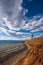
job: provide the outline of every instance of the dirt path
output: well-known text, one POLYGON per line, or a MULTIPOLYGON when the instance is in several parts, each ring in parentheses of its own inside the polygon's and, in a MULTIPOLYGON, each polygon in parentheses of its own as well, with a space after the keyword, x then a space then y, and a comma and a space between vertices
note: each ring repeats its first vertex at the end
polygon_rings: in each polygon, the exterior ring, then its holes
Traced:
POLYGON ((43 65, 43 45, 39 46, 35 45, 37 46, 31 47, 33 48, 29 51, 31 52, 28 52, 26 56, 23 58, 16 64, 14 65, 43 65))

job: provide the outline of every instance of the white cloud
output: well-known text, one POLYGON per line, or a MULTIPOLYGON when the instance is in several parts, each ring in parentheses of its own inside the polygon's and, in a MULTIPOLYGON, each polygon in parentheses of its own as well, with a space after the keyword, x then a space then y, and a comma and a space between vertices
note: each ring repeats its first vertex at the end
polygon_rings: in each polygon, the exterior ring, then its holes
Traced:
POLYGON ((31 30, 31 32, 35 32, 40 31, 40 28, 33 30, 31 30))
MULTIPOLYGON (((12 3, 10 3, 11 6, 10 6, 7 8, 8 5, 4 3, 3 4, 5 4, 5 5, 3 5, 1 4, 1 6, 0 6, 0 29, 2 32, 9 36, 10 35, 14 34, 14 35, 24 35, 24 37, 22 37, 22 39, 28 39, 29 37, 31 37, 31 33, 27 33, 27 32, 20 32, 19 30, 24 29, 24 30, 30 30, 30 32, 36 32, 41 30, 43 30, 43 16, 34 16, 32 19, 28 19, 25 17, 25 15, 28 11, 27 9, 26 10, 21 7, 22 0, 18 1, 18 0, 14 0, 14 3, 13 4, 15 3, 14 7, 12 7, 12 3), (9 30, 6 29, 6 26, 9 28, 9 30), (23 14, 20 13, 22 12, 23 9, 23 14), (6 22, 3 24, 3 22, 6 22), (9 12, 11 12, 11 14, 9 12), (18 32, 16 32, 18 30, 18 32), (17 4, 17 3, 19 3, 17 4), (5 6, 6 5, 6 6, 5 6), (4 6, 5 6, 5 7, 4 6), (5 9, 6 8, 6 9, 5 9), (9 14, 8 13, 9 13, 9 14), (30 36, 29 36, 30 35, 30 36)), ((21 38, 14 38, 14 39, 21 39, 21 38)), ((32 0, 29 0, 31 2, 32 0)), ((12 0, 11 1, 12 2, 12 0)), ((13 39, 11 38, 11 39, 13 39)), ((15 36, 14 36, 15 37, 15 36)), ((3 37, 4 38, 4 37, 3 37)), ((9 38, 8 38, 9 39, 9 38)))
POLYGON ((15 37, 11 37, 1 36, 0 40, 19 40, 19 39, 15 37))
POLYGON ((22 7, 20 6, 17 8, 20 10, 22 10, 22 7))
POLYGON ((4 33, 9 36, 9 34, 5 28, 0 27, 0 30, 4 33))
POLYGON ((43 17, 40 18, 41 17, 38 16, 37 16, 33 17, 33 18, 29 20, 27 24, 25 24, 24 29, 28 29, 32 31, 32 32, 36 32, 42 30, 43 30, 43 17), (40 19, 38 20, 37 21, 38 18, 40 19))
POLYGON ((24 33, 20 32, 16 32, 16 35, 22 35, 24 33))
POLYGON ((31 33, 21 32, 15 32, 17 36, 18 35, 27 35, 31 36, 31 33))
MULTIPOLYGON (((24 30, 30 30, 30 32, 36 32, 41 30, 43 30, 43 17, 39 18, 38 16, 34 17, 32 19, 29 20, 29 19, 28 20, 26 19, 26 20, 24 20, 22 18, 21 23, 19 23, 20 21, 16 20, 12 23, 6 19, 8 19, 3 17, 3 21, 5 22, 6 25, 5 26, 7 26, 9 28, 9 30, 5 29, 5 27, 2 26, 0 26, 0 30, 5 33, 5 34, 9 36, 10 35, 14 34, 14 36, 17 35, 19 36, 19 35, 23 35, 26 36, 27 39, 29 34, 31 36, 31 33, 20 32, 20 31, 16 32, 17 30, 24 29, 24 30), (36 19, 39 18, 39 20, 36 19), (27 23, 26 22, 27 22, 27 23), (19 24, 18 23, 19 23, 19 24), (20 26, 19 25, 20 25, 20 26), (19 27, 18 27, 19 26, 19 27)), ((2 21, 1 21, 2 22, 2 21)))
POLYGON ((17 38, 19 37, 12 37, 0 36, 0 40, 22 40, 31 39, 30 35, 29 37, 17 38))
POLYGON ((40 29, 43 30, 43 26, 40 26, 40 29))

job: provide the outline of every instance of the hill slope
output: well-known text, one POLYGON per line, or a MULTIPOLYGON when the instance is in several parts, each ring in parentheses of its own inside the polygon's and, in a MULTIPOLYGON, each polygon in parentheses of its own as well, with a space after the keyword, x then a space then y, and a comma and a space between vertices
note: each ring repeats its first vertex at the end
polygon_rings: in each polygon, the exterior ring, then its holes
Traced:
POLYGON ((30 46, 38 45, 42 44, 43 46, 43 36, 40 37, 32 40, 26 40, 25 43, 27 45, 32 45, 30 46))
POLYGON ((25 41, 25 44, 28 45, 26 46, 31 45, 31 49, 30 52, 27 53, 25 57, 20 60, 16 65, 43 65, 43 36, 41 37, 33 40, 29 40, 25 41))

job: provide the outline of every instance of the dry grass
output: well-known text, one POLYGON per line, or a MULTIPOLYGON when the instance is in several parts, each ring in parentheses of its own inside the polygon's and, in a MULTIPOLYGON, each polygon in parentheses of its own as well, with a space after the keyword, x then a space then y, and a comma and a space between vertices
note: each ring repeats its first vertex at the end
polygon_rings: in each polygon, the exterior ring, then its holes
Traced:
POLYGON ((42 44, 43 46, 43 36, 40 37, 32 40, 26 40, 25 43, 27 45, 31 45, 32 46, 37 45, 41 45, 42 44))
POLYGON ((31 48, 30 52, 27 52, 29 53, 16 64, 17 65, 43 65, 43 36, 41 37, 36 39, 30 40, 25 41, 25 43, 28 47, 30 44, 31 48))
MULTIPOLYGON (((2 64, 2 65, 43 65, 43 36, 36 39, 33 39, 33 40, 27 40, 24 43, 28 48, 27 50, 29 51, 25 53, 21 53, 22 54, 21 56, 19 55, 19 58, 21 58, 19 61, 18 61, 18 59, 16 58, 15 60, 14 57, 13 58, 11 58, 11 60, 8 60, 6 64, 2 64), (31 46, 31 49, 29 50, 29 45, 31 46), (18 61, 18 62, 15 64, 15 62, 14 61, 16 60, 16 61, 18 61), (25 56, 23 57, 23 56, 25 56), (21 57, 22 57, 22 58, 21 57)), ((16 57, 18 57, 16 56, 16 57)))

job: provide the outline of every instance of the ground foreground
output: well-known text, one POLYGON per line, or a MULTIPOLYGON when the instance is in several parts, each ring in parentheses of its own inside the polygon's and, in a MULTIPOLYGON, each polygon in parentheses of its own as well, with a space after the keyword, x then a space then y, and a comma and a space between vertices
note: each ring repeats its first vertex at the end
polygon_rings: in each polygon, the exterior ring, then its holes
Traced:
POLYGON ((24 43, 26 46, 28 48, 19 54, 17 54, 17 55, 10 58, 3 63, 0 64, 1 65, 43 65, 43 36, 41 37, 36 39, 30 40, 25 41, 24 43), (30 47, 30 48, 29 49, 29 47, 30 47))
POLYGON ((16 65, 43 65, 43 37, 40 37, 40 38, 28 41, 27 41, 24 43, 28 46, 29 44, 31 46, 30 52, 27 53, 25 57, 20 60, 16 65), (29 42, 30 42, 31 43, 29 43, 29 42))

